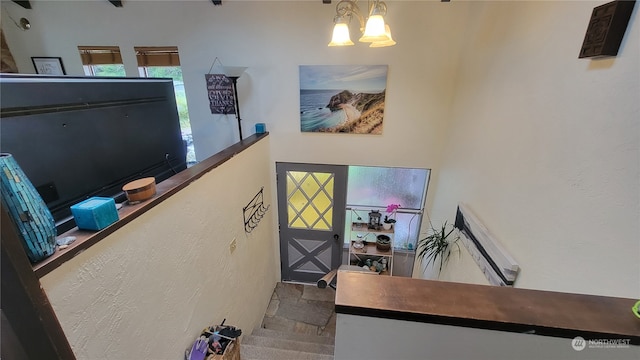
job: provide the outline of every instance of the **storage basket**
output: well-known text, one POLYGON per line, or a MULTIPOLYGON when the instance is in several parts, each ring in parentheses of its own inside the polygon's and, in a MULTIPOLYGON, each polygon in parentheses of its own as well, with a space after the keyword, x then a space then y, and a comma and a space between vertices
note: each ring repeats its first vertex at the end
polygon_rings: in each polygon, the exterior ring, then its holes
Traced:
POLYGON ((234 341, 231 341, 227 346, 223 354, 221 355, 213 354, 206 357, 206 360, 240 360, 240 338, 238 338, 234 341))

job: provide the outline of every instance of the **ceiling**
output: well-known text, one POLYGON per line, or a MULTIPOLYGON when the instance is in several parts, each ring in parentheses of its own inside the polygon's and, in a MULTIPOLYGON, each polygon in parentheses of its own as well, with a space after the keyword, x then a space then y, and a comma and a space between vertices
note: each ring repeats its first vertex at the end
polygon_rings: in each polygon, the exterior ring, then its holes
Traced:
MULTIPOLYGON (((30 9, 32 8, 31 4, 29 0, 11 0, 15 3, 21 6, 26 9, 30 9)), ((123 7, 123 4, 124 5, 122 0, 106 0, 108 1, 116 7, 123 7)), ((222 5, 222 0, 211 0, 214 5, 222 5)), ((331 4, 331 0, 320 0, 325 4, 331 4)))
MULTIPOLYGON (((30 9, 32 8, 31 4, 29 0, 11 0, 15 3, 21 6, 26 9, 30 9)), ((123 7, 123 1, 121 0, 106 0, 108 1, 116 7, 123 7)), ((214 5, 220 5, 222 4, 222 0, 211 0, 214 5)), ((331 4, 333 0, 322 0, 320 1, 324 4, 331 4)), ((451 0, 441 0, 441 2, 448 2, 451 0)))

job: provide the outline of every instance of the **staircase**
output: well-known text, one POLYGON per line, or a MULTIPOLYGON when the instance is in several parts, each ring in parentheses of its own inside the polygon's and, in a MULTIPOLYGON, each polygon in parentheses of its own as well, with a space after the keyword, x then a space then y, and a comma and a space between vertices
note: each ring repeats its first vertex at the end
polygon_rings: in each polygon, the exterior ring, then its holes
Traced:
POLYGON ((334 339, 327 336, 309 335, 258 328, 253 331, 251 335, 244 337, 240 347, 242 360, 273 360, 277 359, 306 360, 334 360, 334 339))
POLYGON ((334 305, 335 291, 331 289, 319 289, 315 286, 285 283, 278 283, 275 290, 260 327, 253 330, 251 334, 242 336, 240 348, 241 360, 333 360, 335 328, 335 318, 334 305))

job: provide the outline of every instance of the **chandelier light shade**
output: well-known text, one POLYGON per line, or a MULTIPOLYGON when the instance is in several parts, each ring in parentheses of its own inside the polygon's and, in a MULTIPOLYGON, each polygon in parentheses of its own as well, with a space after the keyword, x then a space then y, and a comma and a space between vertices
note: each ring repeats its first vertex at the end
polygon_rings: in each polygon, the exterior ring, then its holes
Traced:
POLYGON ((383 41, 388 40, 388 36, 385 33, 385 25, 384 18, 380 15, 373 15, 368 18, 366 25, 364 35, 358 40, 361 42, 372 42, 383 41))
POLYGON ((392 39, 390 29, 384 18, 388 9, 384 2, 377 0, 374 1, 370 8, 366 19, 361 13, 356 0, 342 0, 336 6, 336 15, 334 18, 334 26, 332 39, 328 46, 347 46, 354 45, 350 38, 349 29, 349 25, 351 18, 355 16, 359 20, 360 26, 360 31, 364 34, 359 38, 359 42, 366 42, 371 43, 369 47, 383 47, 396 45, 396 42, 392 39))
POLYGON ((383 47, 392 46, 396 44, 391 35, 390 29, 388 25, 385 25, 385 34, 386 34, 388 38, 387 40, 372 42, 370 46, 368 47, 383 47))
POLYGON ((361 42, 380 42, 385 41, 389 39, 385 32, 385 21, 382 14, 386 14, 386 5, 377 1, 372 5, 369 16, 366 23, 364 34, 359 40, 361 42))
POLYGON ((345 18, 339 18, 337 21, 336 19, 333 31, 332 39, 328 46, 350 46, 355 44, 351 40, 349 31, 348 22, 343 19, 345 18))

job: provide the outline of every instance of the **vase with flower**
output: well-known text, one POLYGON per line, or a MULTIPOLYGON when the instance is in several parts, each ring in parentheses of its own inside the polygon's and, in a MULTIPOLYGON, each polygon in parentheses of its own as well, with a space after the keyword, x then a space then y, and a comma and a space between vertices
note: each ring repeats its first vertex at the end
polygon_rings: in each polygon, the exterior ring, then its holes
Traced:
POLYGON ((389 204, 387 207, 386 211, 389 215, 385 215, 383 223, 383 229, 388 230, 390 230, 396 222, 395 215, 396 217, 397 210, 402 206, 399 204, 389 204))

